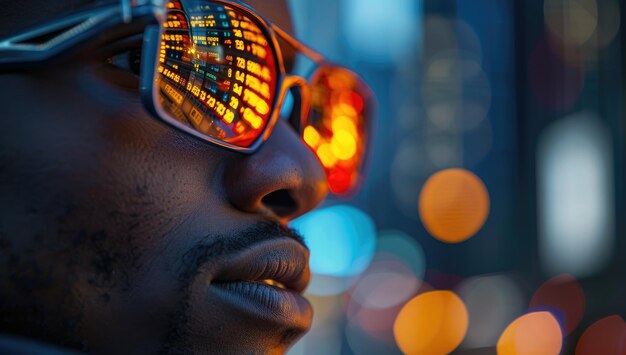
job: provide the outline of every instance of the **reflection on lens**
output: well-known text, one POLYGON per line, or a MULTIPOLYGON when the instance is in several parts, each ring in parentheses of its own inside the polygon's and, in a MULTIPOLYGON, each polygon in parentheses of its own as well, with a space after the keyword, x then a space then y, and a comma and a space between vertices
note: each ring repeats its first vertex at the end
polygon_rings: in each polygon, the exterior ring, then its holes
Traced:
POLYGON ((175 124, 194 129, 204 135, 240 147, 248 147, 258 140, 269 120, 274 102, 277 80, 277 65, 268 36, 245 14, 228 6, 199 1, 172 0, 167 3, 167 19, 163 25, 155 85, 155 95, 157 103, 175 124))
POLYGON ((312 94, 311 110, 303 132, 303 138, 306 144, 315 152, 325 169, 328 179, 329 188, 335 194, 344 195, 353 190, 359 182, 361 169, 363 164, 367 139, 367 122, 369 110, 365 103, 371 94, 365 84, 359 80, 355 74, 343 68, 323 66, 316 71, 311 80, 312 94))

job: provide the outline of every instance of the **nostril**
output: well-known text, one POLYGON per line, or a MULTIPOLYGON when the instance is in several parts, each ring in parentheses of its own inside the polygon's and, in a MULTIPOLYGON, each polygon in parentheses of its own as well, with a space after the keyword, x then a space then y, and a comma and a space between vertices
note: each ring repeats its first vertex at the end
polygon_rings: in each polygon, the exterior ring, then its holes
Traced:
POLYGON ((281 189, 270 193, 263 197, 261 201, 267 207, 273 210, 275 214, 281 217, 285 217, 290 214, 294 212, 297 208, 297 204, 291 195, 289 191, 285 189, 281 189))

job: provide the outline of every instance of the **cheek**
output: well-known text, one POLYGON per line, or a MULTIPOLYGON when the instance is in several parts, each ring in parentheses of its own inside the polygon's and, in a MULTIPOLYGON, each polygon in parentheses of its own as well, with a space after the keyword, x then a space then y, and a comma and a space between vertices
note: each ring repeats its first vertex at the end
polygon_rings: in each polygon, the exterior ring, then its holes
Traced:
POLYGON ((151 340, 158 339, 184 297, 176 271, 184 252, 214 230, 226 230, 233 227, 231 206, 225 201, 221 175, 222 165, 229 154, 188 137, 150 117, 138 101, 137 95, 113 88, 97 77, 82 73, 77 80, 71 75, 40 80, 19 78, 14 84, 35 94, 28 98, 38 104, 0 102, 12 108, 9 129, 1 132, 3 146, 0 161, 6 169, 2 176, 5 183, 0 188, 3 204, 12 208, 0 217, 16 240, 26 249, 37 245, 35 241, 45 235, 45 245, 36 249, 58 251, 53 258, 43 256, 42 264, 58 265, 58 260, 65 260, 57 278, 72 276, 72 292, 74 299, 68 302, 82 309, 81 333, 96 348, 105 349, 112 344, 108 339, 124 339, 139 348, 151 340), (68 80, 61 87, 56 84, 60 79, 68 80))

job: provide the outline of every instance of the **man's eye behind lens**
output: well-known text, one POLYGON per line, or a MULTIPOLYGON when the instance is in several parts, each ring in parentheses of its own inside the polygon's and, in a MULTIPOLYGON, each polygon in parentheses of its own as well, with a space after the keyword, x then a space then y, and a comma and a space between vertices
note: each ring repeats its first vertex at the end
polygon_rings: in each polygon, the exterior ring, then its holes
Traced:
POLYGON ((133 74, 138 77, 140 74, 141 61, 142 51, 142 47, 132 47, 106 58, 106 63, 111 66, 117 69, 123 70, 133 74))

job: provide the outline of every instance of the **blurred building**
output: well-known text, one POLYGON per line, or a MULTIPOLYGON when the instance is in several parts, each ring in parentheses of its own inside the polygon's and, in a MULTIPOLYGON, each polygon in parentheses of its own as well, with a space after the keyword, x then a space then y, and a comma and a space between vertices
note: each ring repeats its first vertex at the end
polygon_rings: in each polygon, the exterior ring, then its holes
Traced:
POLYGON ((312 261, 337 268, 316 269, 310 293, 317 311, 313 331, 292 350, 292 354, 368 354, 408 352, 412 341, 422 341, 423 325, 438 321, 443 331, 432 336, 458 353, 522 353, 506 330, 543 329, 544 339, 524 338, 529 343, 545 344, 545 352, 588 354, 601 353, 598 344, 626 343, 626 198, 626 128, 624 91, 626 56, 626 6, 617 0, 449 0, 397 0, 392 3, 372 0, 291 0, 297 36, 330 58, 360 73, 376 93, 378 104, 372 154, 363 191, 350 199, 328 201, 311 221, 296 222, 307 238, 319 240, 312 249, 312 261), (400 318, 432 300, 427 297, 448 300, 450 295, 432 291, 450 291, 462 301, 465 311, 454 316, 432 313, 403 325, 400 318), (307 229, 307 224, 323 223, 325 230, 307 229), (413 340, 402 340, 405 327, 413 340), (447 324, 464 331, 457 334, 447 324))

